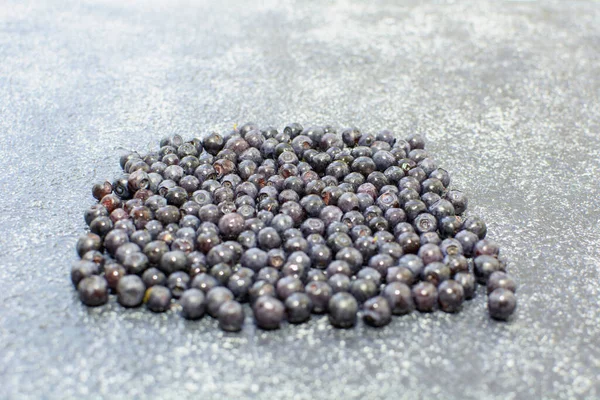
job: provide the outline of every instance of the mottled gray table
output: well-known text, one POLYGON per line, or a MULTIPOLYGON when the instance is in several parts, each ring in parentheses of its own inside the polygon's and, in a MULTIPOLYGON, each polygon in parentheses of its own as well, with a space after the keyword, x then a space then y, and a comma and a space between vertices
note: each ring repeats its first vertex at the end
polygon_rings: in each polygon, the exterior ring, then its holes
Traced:
POLYGON ((599 251, 600 59, 600 4, 591 2, 426 2, 408 1, 186 2, 148 1, 34 2, 10 0, 0 3, 0 398, 280 398, 311 399, 372 398, 376 399, 421 398, 598 398, 600 394, 599 251), (401 134, 423 132, 440 164, 451 171, 455 185, 470 195, 471 212, 487 219, 490 236, 502 244, 512 272, 520 281, 518 313, 510 324, 495 323, 486 316, 484 295, 469 303, 460 314, 413 315, 396 319, 384 329, 333 330, 322 317, 307 324, 264 334, 249 323, 241 334, 222 334, 210 318, 190 324, 174 313, 157 316, 142 310, 124 310, 114 305, 90 310, 79 304, 68 277, 76 237, 85 229, 81 212, 91 204, 90 182, 115 176, 122 148, 145 150, 167 133, 201 134, 213 129, 224 130, 247 120, 281 127, 288 122, 355 125, 369 132, 388 127, 401 134))

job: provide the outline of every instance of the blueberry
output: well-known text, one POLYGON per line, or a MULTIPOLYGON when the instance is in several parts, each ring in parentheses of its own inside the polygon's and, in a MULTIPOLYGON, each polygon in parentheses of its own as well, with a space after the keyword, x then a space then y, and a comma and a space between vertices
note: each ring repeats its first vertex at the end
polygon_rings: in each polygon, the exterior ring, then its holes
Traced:
POLYGON ((382 295, 387 301, 393 315, 403 315, 409 313, 415 309, 415 305, 412 296, 411 288, 406 284, 399 281, 387 283, 382 292, 382 295))
POLYGON ((486 255, 482 255, 477 257, 473 260, 475 277, 476 277, 478 282, 483 284, 487 282, 492 273, 503 270, 503 267, 500 263, 497 258, 490 256, 486 255))
POLYGON ((411 188, 404 188, 397 194, 400 206, 400 207, 404 208, 407 202, 411 201, 412 200, 420 200, 421 198, 419 194, 415 189, 411 188))
POLYGON ((442 241, 437 232, 425 232, 420 235, 420 241, 421 245, 429 244, 430 243, 436 245, 441 245, 442 241))
POLYGON ((304 286, 301 280, 296 277, 292 276, 287 276, 282 278, 278 281, 276 285, 277 296, 283 300, 285 300, 292 294, 298 292, 304 292, 304 286))
POLYGON ((421 163, 422 162, 419 162, 417 167, 413 168, 408 171, 407 176, 409 176, 413 177, 418 180, 420 184, 421 183, 427 178, 427 175, 424 169, 420 167, 421 163))
POLYGON ((441 262, 432 262, 426 265, 422 272, 422 280, 428 282, 432 283, 436 287, 442 282, 446 280, 450 279, 451 274, 451 270, 448 266, 441 262))
POLYGON ((346 212, 359 209, 359 201, 355 193, 347 192, 341 195, 337 201, 337 206, 344 212, 346 212))
POLYGON ((140 252, 133 252, 135 253, 128 254, 123 258, 122 263, 123 267, 125 267, 128 273, 133 274, 140 274, 148 268, 148 263, 149 263, 148 259, 146 255, 140 252))
POLYGON ((403 209, 393 207, 386 210, 384 216, 388 222, 390 226, 394 227, 395 226, 400 223, 406 221, 406 214, 403 209))
MULTIPOLYGON (((421 184, 421 195, 428 193, 434 193, 440 196, 444 195, 445 188, 443 182, 436 178, 429 178, 424 180, 421 184)), ((452 203, 448 202, 448 203, 452 208, 452 214, 454 214, 454 207, 452 207, 452 203)))
POLYGON ((365 267, 360 270, 355 276, 359 279, 366 279, 371 280, 377 284, 380 284, 382 280, 382 274, 377 270, 373 268, 369 267, 365 267))
POLYGON ((328 285, 332 288, 332 293, 345 292, 349 292, 350 288, 351 279, 346 275, 338 273, 331 276, 327 281, 328 285))
POLYGON ((449 238, 442 241, 440 245, 440 249, 445 256, 453 256, 462 255, 463 251, 461 243, 457 239, 449 238))
MULTIPOLYGON (((399 201, 398 197, 395 193, 391 192, 387 192, 382 194, 377 198, 376 203, 377 205, 384 213, 391 209, 395 209, 399 210, 399 201)), ((403 214, 404 218, 406 217, 404 212, 403 214)), ((401 222, 403 221, 398 221, 401 222)))
POLYGON ((388 269, 394 265, 395 261, 391 256, 384 254, 377 254, 369 259, 368 266, 378 271, 382 275, 386 275, 388 269))
POLYGON ((229 265, 233 264, 236 257, 235 253, 229 248, 223 244, 219 244, 208 251, 206 258, 207 263, 210 267, 220 263, 229 265))
POLYGON ((108 285, 105 278, 97 275, 91 275, 82 279, 77 286, 80 300, 86 305, 92 307, 106 304, 108 300, 108 285))
POLYGON ((418 162, 418 167, 424 171, 430 178, 434 178, 439 179, 443 183, 446 188, 450 182, 449 178, 449 174, 444 170, 437 168, 437 163, 433 159, 428 157, 418 162))
POLYGON ((144 271, 142 275, 142 279, 145 286, 149 287, 157 285, 166 285, 167 279, 164 273, 158 269, 153 267, 144 271))
MULTIPOLYGON (((80 237, 77 242, 76 246, 77 254, 81 257, 89 251, 95 250, 96 251, 101 250, 102 246, 102 239, 97 235, 93 233, 89 233, 80 237)), ((96 221, 97 219, 93 220, 96 221)))
POLYGON ((453 205, 448 201, 444 199, 440 199, 428 208, 429 212, 433 215, 439 220, 445 217, 452 216, 456 213, 455 212, 453 205))
POLYGON ((398 266, 408 268, 412 272, 414 276, 419 276, 424 268, 424 263, 422 259, 418 256, 413 254, 407 254, 403 256, 398 260, 398 266))
POLYGON ((356 299, 359 303, 363 303, 367 300, 377 295, 378 291, 378 284, 371 280, 365 279, 357 279, 352 281, 350 285, 350 292, 356 299))
POLYGON ((168 205, 160 208, 156 210, 155 215, 156 219, 164 225, 167 225, 171 223, 177 223, 180 218, 180 213, 178 208, 172 205, 168 205))
POLYGON ((397 236, 397 241, 402 248, 404 253, 417 253, 420 248, 420 236, 413 232, 404 232, 397 236))
POLYGON ((456 255, 448 255, 444 257, 443 261, 450 269, 451 274, 453 275, 459 272, 469 272, 469 267, 468 260, 462 255, 458 254, 456 255))
POLYGON ((425 145, 425 140, 423 136, 419 134, 410 134, 412 135, 408 136, 406 140, 410 146, 411 149, 424 149, 425 145))
POLYGON ((182 293, 179 301, 182 307, 182 316, 187 319, 194 320, 201 318, 204 314, 206 305, 206 301, 204 292, 200 290, 195 288, 191 288, 186 290, 182 293))
POLYGON ((237 239, 237 236, 243 231, 245 222, 244 218, 240 214, 236 213, 229 213, 221 217, 218 224, 221 235, 226 239, 237 239))
POLYGON ((463 254, 467 257, 471 257, 473 254, 474 246, 479 240, 478 236, 472 232, 467 230, 463 230, 456 234, 455 239, 459 241, 463 249, 463 254))
POLYGON ((498 320, 507 320, 515 311, 517 303, 514 293, 509 290, 502 288, 498 288, 489 294, 488 299, 488 311, 491 317, 498 320))
POLYGON ((200 273, 193 278, 189 287, 198 289, 202 291, 206 294, 212 289, 219 286, 219 281, 213 276, 206 273, 200 273))
POLYGON ((358 304, 355 298, 347 292, 340 292, 332 296, 328 303, 329 319, 333 326, 339 328, 349 328, 354 326, 357 320, 358 304))
POLYGON ((424 213, 417 216, 414 221, 413 224, 415 228, 416 233, 421 234, 431 232, 436 232, 438 225, 438 220, 433 214, 424 213))
POLYGON ((477 284, 474 275, 468 272, 468 271, 460 271, 455 274, 453 279, 457 282, 462 285, 464 292, 464 296, 466 300, 470 299, 474 297, 477 284))
POLYGON ((370 236, 361 236, 356 239, 354 243, 354 247, 359 250, 363 257, 363 259, 368 259, 375 255, 378 251, 378 246, 377 242, 374 237, 369 235, 370 236))
POLYGON ((120 230, 113 230, 108 233, 104 239, 104 246, 108 251, 109 253, 114 255, 118 248, 122 245, 129 242, 129 237, 126 231, 120 230))
POLYGON ((316 244, 309 248, 308 250, 310 254, 310 259, 314 267, 319 268, 324 268, 331 263, 332 253, 328 246, 321 244, 316 244))
POLYGON ((233 300, 234 296, 232 292, 228 289, 224 287, 219 287, 212 288, 206 295, 206 310, 212 317, 217 318, 219 309, 223 303, 229 300, 233 300))
POLYGON ((415 305, 417 310, 421 312, 430 312, 434 310, 436 305, 438 301, 438 293, 436 287, 432 284, 428 282, 420 282, 412 288, 412 294, 415 305))
POLYGON ((281 239, 279 235, 275 229, 270 227, 267 227, 260 230, 257 235, 258 243, 261 248, 265 250, 269 250, 281 246, 281 239))
POLYGON ((413 190, 404 194, 404 197, 408 196, 415 197, 412 199, 416 200, 420 198, 420 194, 424 194, 421 191, 421 183, 414 177, 410 176, 406 176, 398 181, 398 187, 400 190, 399 197, 401 200, 402 193, 407 189, 413 190))
POLYGON ((437 245, 430 243, 421 246, 418 252, 419 257, 421 257, 425 265, 428 265, 429 263, 441 261, 443 260, 444 256, 441 250, 437 245))
POLYGON ((280 249, 271 249, 267 254, 267 265, 274 268, 278 270, 282 268, 286 260, 286 256, 284 251, 280 249))
POLYGON ((395 282, 399 282, 403 283, 407 285, 411 285, 415 280, 415 276, 411 270, 404 266, 400 267, 395 266, 388 269, 386 276, 386 282, 391 283, 395 282))
POLYGON ((329 236, 327 240, 327 244, 332 251, 336 253, 345 248, 348 248, 352 246, 352 240, 349 235, 344 233, 339 232, 333 234, 329 236))
POLYGON ((187 261, 185 252, 180 251, 170 251, 163 254, 160 259, 159 268, 167 274, 171 274, 172 272, 185 270, 187 261))
POLYGON ((350 128, 346 128, 342 133, 342 139, 345 145, 348 146, 352 147, 358 144, 358 142, 361 136, 361 133, 358 128, 354 127, 350 128))
POLYGON ((484 221, 480 218, 476 216, 472 216, 465 219, 463 223, 462 229, 468 231, 472 232, 477 235, 479 239, 484 239, 486 235, 487 231, 487 227, 484 221))
POLYGON ((116 289, 118 297, 117 298, 119 303, 125 307, 136 307, 141 305, 145 294, 146 288, 141 278, 135 275, 128 275, 121 278, 118 283, 116 289))
POLYGON ((438 288, 438 298, 440 309, 445 312, 452 313, 459 311, 463 301, 464 297, 464 291, 463 286, 459 283, 453 280, 446 280, 441 283, 438 288))
POLYGON ((279 280, 281 276, 280 271, 272 267, 264 266, 266 267, 261 268, 256 275, 256 280, 263 280, 268 282, 272 284, 274 284, 279 280))
POLYGON ((275 297, 277 296, 276 291, 274 284, 268 281, 262 280, 257 280, 248 291, 249 301, 252 305, 260 296, 270 296, 275 297))
POLYGON ((248 293, 253 283, 254 272, 252 270, 242 267, 229 278, 227 286, 239 301, 247 301, 248 293))
POLYGON ((482 255, 486 255, 498 257, 500 249, 498 244, 492 240, 486 239, 482 239, 476 243, 473 249, 473 255, 476 257, 482 255))
POLYGON ((115 252, 115 257, 118 262, 122 263, 125 259, 127 256, 138 253, 140 252, 140 248, 136 244, 129 242, 121 245, 115 252))
POLYGON ((359 208, 362 212, 363 211, 370 206, 374 204, 374 199, 370 194, 366 193, 357 193, 357 197, 359 201, 359 208))
POLYGON ((321 270, 320 270, 313 268, 308 271, 307 276, 305 280, 305 284, 306 283, 314 281, 320 281, 325 282, 327 281, 327 277, 325 273, 321 270))
POLYGON ((326 275, 328 278, 336 274, 342 274, 350 277, 354 274, 349 264, 345 261, 335 260, 328 265, 326 269, 326 275))
POLYGON ((256 324, 260 328, 269 330, 274 329, 278 329, 284 317, 285 308, 282 302, 275 298, 270 296, 260 296, 255 302, 253 306, 253 311, 256 324))
POLYGON ((423 149, 417 149, 413 147, 413 149, 409 152, 408 157, 417 163, 417 165, 423 160, 429 157, 428 152, 423 149))
POLYGON ((376 296, 366 301, 363 307, 364 311, 363 316, 365 323, 374 327, 381 327, 387 325, 391 320, 391 314, 392 314, 390 305, 385 297, 381 296, 376 296))
POLYGON ((134 232, 135 232, 136 228, 132 220, 121 220, 117 221, 114 225, 114 230, 124 230, 127 234, 129 237, 134 232))
POLYGON ((124 267, 117 263, 110 263, 105 266, 104 271, 104 276, 107 282, 108 286, 112 292, 116 292, 118 283, 122 277, 126 276, 126 271, 124 267))
POLYGON ((468 203, 467 198, 463 192, 456 190, 449 190, 445 195, 445 199, 449 201, 453 206, 457 215, 461 214, 467 209, 468 203))
POLYGON ((137 245, 142 249, 149 243, 152 241, 152 237, 150 233, 146 230, 141 230, 133 233, 130 238, 131 242, 135 243, 137 245))
POLYGON ((302 233, 306 236, 313 234, 318 234, 323 235, 325 232, 325 224, 322 220, 315 218, 308 218, 301 224, 300 229, 302 233))
POLYGON ((431 192, 427 192, 421 196, 421 200, 425 203, 428 208, 430 207, 438 201, 441 200, 441 196, 435 193, 431 192))
POLYGON ((100 271, 99 265, 91 261, 84 260, 80 260, 73 263, 71 270, 71 280, 73 284, 76 288, 82 280, 86 278, 94 275, 98 275, 100 271))
POLYGON ((237 332, 242 329, 245 317, 242 305, 238 302, 233 300, 228 300, 223 303, 219 308, 217 318, 218 316, 219 326, 223 331, 232 332, 237 332))
POLYGON ((189 275, 182 271, 177 271, 170 274, 167 280, 167 286, 171 292, 174 298, 178 298, 188 289, 190 281, 189 275))
POLYGON ((263 267, 267 265, 268 258, 268 254, 264 251, 260 249, 256 248, 251 248, 244 252, 241 258, 241 262, 242 266, 250 269, 254 271, 259 271, 263 267))
POLYGON ((286 313, 287 315, 287 320, 291 323, 301 323, 307 321, 310 317, 312 309, 312 302, 310 298, 307 294, 303 293, 294 293, 285 300, 286 313))
POLYGON ((351 247, 346 247, 339 250, 336 254, 336 260, 346 261, 349 264, 353 271, 357 271, 361 267, 363 263, 363 257, 360 252, 356 249, 351 247))
POLYGON ((284 234, 287 230, 294 228, 294 223, 293 219, 289 215, 283 214, 279 214, 274 216, 270 223, 270 227, 274 228, 280 236, 284 234))
POLYGON ((328 205, 322 209, 318 217, 324 222, 327 228, 331 223, 336 222, 340 222, 343 215, 343 211, 339 207, 331 205, 328 205))
POLYGON ((358 238, 365 236, 369 236, 373 234, 371 230, 368 226, 364 225, 356 225, 351 228, 349 234, 354 241, 358 240, 358 238))
POLYGON ((427 210, 426 204, 419 200, 409 200, 404 204, 404 208, 408 222, 412 222, 417 218, 419 214, 425 213, 427 210))
POLYGON ((510 291, 514 293, 516 292, 516 283, 514 279, 503 271, 496 271, 491 274, 487 282, 487 293, 489 294, 495 290, 499 288, 505 289, 510 291))
POLYGON ((393 154, 389 151, 383 150, 379 150, 374 154, 372 159, 378 171, 385 171, 389 168, 393 166, 396 160, 393 154))
POLYGON ((218 263, 211 267, 209 272, 211 276, 215 277, 221 285, 226 285, 226 284, 233 273, 231 266, 225 263, 218 263))

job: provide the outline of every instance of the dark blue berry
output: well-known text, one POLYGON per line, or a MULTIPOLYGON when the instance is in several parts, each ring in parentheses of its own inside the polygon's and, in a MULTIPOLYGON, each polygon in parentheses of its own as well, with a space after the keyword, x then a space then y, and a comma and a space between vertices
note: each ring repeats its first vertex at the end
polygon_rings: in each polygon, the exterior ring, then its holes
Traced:
POLYGON ((421 312, 430 312, 434 310, 438 301, 438 293, 436 287, 432 284, 428 282, 420 282, 413 287, 412 290, 413 299, 417 310, 421 312))
POLYGON ((242 329, 245 317, 242 305, 238 302, 233 300, 228 300, 223 303, 219 308, 217 318, 218 316, 219 326, 223 331, 232 332, 237 332, 242 329))
POLYGON ((502 288, 498 288, 489 294, 488 299, 488 311, 491 317, 498 320, 506 320, 514 313, 517 304, 515 294, 509 290, 502 288))
POLYGON ((96 275, 91 275, 82 279, 77 286, 78 293, 80 299, 85 305, 93 307, 102 305, 107 303, 108 299, 108 286, 107 282, 103 277, 96 275))
POLYGON ((363 319, 365 323, 374 327, 381 327, 387 325, 391 321, 391 317, 392 313, 390 305, 385 297, 381 296, 376 296, 366 301, 363 307, 363 319))
POLYGON ((310 298, 307 294, 303 293, 294 293, 285 300, 285 304, 287 319, 290 323, 301 323, 307 321, 310 317, 311 312, 313 307, 312 302, 310 298))
POLYGON ((504 269, 500 263, 497 258, 490 256, 486 255, 482 255, 477 257, 473 260, 474 268, 474 273, 476 278, 479 283, 486 283, 488 279, 493 272, 500 271, 504 269))
POLYGON ((274 329, 278 329, 284 317, 285 307, 281 301, 271 296, 260 296, 254 303, 253 308, 253 312, 256 324, 259 328, 269 330, 274 329))
POLYGON ((352 281, 350 285, 350 292, 356 299, 359 303, 363 303, 368 299, 373 297, 377 295, 378 291, 378 284, 377 284, 371 280, 363 279, 357 279, 352 281))
POLYGON ((499 288, 505 289, 515 293, 517 285, 514 279, 503 271, 496 271, 491 274, 488 279, 487 284, 487 292, 488 294, 499 288))
POLYGON ((145 295, 146 287, 142 279, 136 275, 126 275, 119 280, 116 290, 118 302, 125 307, 136 307, 142 304, 145 295))
POLYGON ((332 296, 328 304, 329 316, 329 320, 334 327, 341 328, 349 328, 354 326, 357 320, 358 304, 355 298, 350 294, 343 291, 332 296))
POLYGON ((432 262, 425 266, 422 272, 422 279, 423 281, 432 283, 436 287, 442 282, 446 280, 450 279, 451 274, 451 270, 448 266, 441 262, 432 262))
POLYGON ((402 282, 397 281, 386 284, 382 292, 382 296, 388 301, 392 314, 397 315, 403 315, 409 313, 415 309, 415 305, 413 299, 411 290, 409 286, 402 282))

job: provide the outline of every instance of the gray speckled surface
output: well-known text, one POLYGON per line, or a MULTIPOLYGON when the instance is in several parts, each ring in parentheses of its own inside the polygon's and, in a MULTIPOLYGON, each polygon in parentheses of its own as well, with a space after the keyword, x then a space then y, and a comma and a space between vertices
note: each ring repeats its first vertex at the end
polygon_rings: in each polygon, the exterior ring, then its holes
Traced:
POLYGON ((599 244, 600 68, 600 4, 592 2, 419 2, 415 1, 179 2, 97 0, 85 3, 61 1, 37 2, 6 0, 0 5, 0 328, 0 398, 181 398, 434 398, 600 398, 599 244), (373 131, 386 127, 401 133, 422 132, 429 138, 428 147, 470 197, 471 212, 485 217, 491 237, 500 242, 520 283, 518 314, 509 325, 489 321, 481 295, 458 314, 413 315, 396 319, 385 329, 332 330, 325 319, 316 318, 306 325, 264 333, 249 325, 238 335, 222 334, 211 319, 189 324, 174 314, 155 316, 141 310, 123 310, 114 305, 90 311, 79 303, 67 277, 77 236, 85 229, 81 214, 91 202, 90 182, 117 174, 120 150, 147 148, 168 132, 203 133, 212 129, 224 130, 247 120, 282 127, 286 122, 352 124, 373 131))

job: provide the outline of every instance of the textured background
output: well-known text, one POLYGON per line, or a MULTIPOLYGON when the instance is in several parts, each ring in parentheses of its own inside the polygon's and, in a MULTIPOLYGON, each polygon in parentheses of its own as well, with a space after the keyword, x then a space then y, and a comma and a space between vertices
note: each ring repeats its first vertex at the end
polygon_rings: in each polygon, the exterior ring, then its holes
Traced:
POLYGON ((294 398, 299 399, 382 398, 600 398, 599 244, 600 68, 600 4, 591 2, 429 2, 405 1, 191 2, 95 0, 84 4, 64 1, 0 1, 0 398, 177 398, 294 398), (489 236, 500 242, 520 285, 518 313, 508 325, 488 320, 482 294, 457 315, 438 313, 397 318, 385 329, 332 330, 325 319, 315 317, 309 324, 264 334, 249 324, 240 335, 222 334, 210 318, 190 324, 174 313, 157 316, 142 310, 123 310, 114 305, 90 310, 79 304, 68 277, 76 237, 84 231, 82 213, 91 203, 90 182, 115 176, 122 149, 146 150, 168 133, 201 134, 213 129, 223 130, 248 120, 281 127, 288 122, 355 125, 369 132, 389 127, 401 135, 417 131, 427 136, 429 149, 470 197, 471 213, 481 215, 489 224, 489 236))

